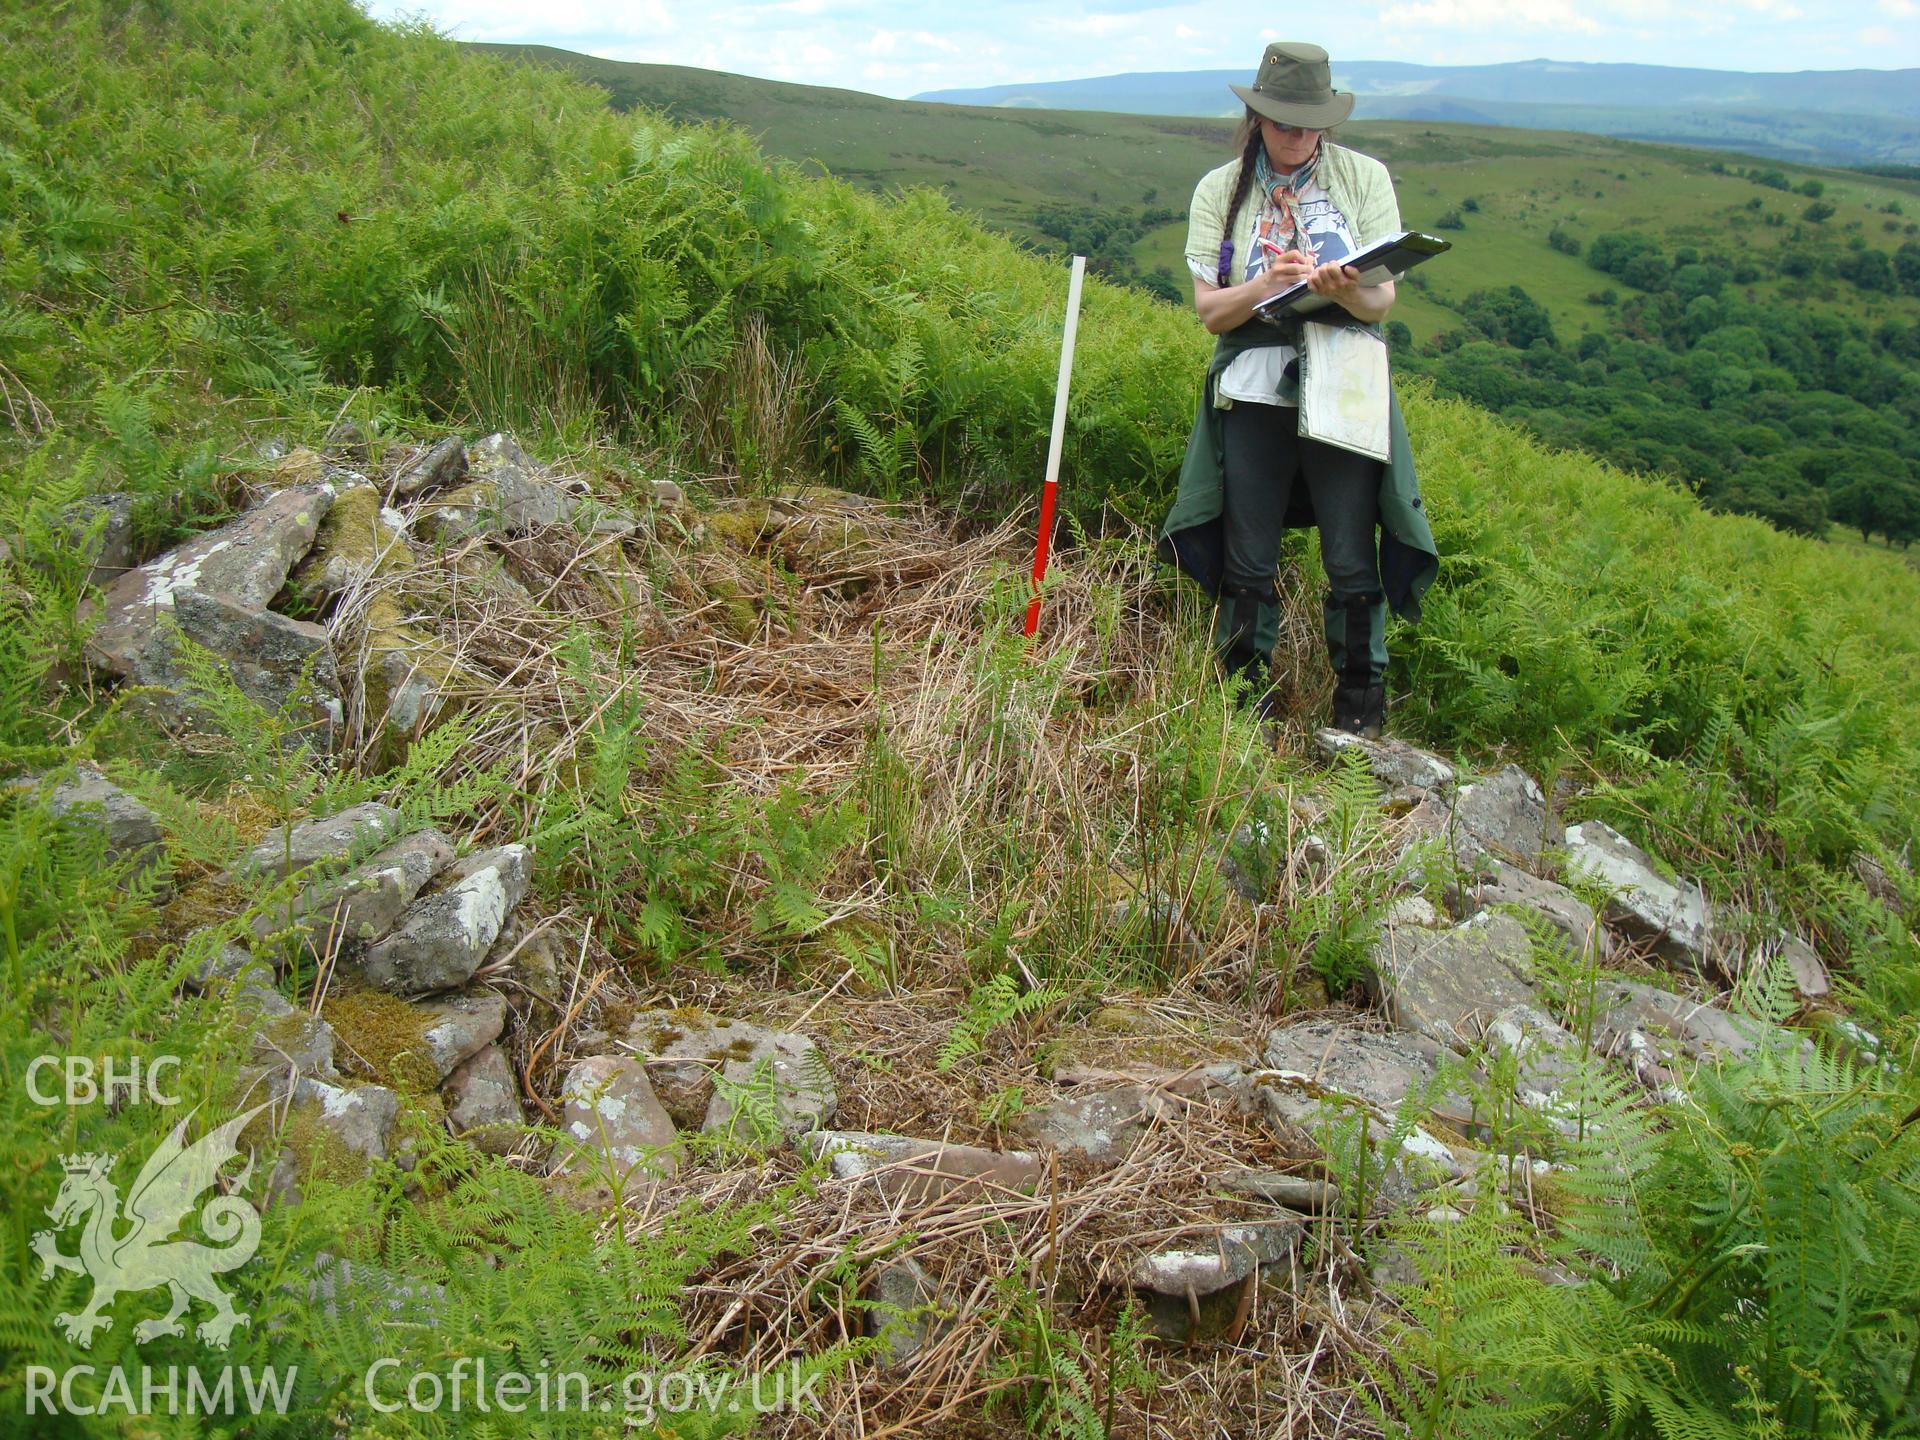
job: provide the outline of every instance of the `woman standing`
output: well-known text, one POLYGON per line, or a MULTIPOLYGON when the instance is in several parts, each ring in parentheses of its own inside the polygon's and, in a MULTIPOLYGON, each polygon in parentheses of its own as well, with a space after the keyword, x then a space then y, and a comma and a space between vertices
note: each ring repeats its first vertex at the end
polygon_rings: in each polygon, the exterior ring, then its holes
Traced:
POLYGON ((1278 635, 1277 562, 1284 529, 1317 523, 1329 588, 1322 604, 1334 684, 1333 724, 1342 730, 1378 737, 1385 719, 1386 609, 1417 621, 1420 597, 1437 569, 1437 552, 1419 498, 1403 423, 1387 377, 1379 324, 1395 299, 1392 281, 1367 288, 1343 259, 1401 229, 1392 182, 1382 163, 1333 143, 1326 133, 1352 113, 1353 95, 1332 90, 1328 54, 1316 45, 1279 43, 1268 46, 1252 87, 1231 87, 1246 105, 1237 158, 1202 177, 1193 197, 1186 251, 1200 320, 1218 338, 1173 508, 1160 539, 1161 554, 1196 578, 1216 600, 1213 644, 1225 670, 1248 677, 1262 715, 1272 713, 1271 654, 1278 635), (1391 442, 1385 460, 1302 434, 1299 406, 1302 349, 1318 374, 1337 364, 1362 404, 1382 407, 1380 433, 1391 442), (1273 324, 1253 315, 1255 304, 1303 280, 1330 304, 1309 318, 1273 324), (1362 330, 1381 347, 1376 357, 1333 329, 1362 330))

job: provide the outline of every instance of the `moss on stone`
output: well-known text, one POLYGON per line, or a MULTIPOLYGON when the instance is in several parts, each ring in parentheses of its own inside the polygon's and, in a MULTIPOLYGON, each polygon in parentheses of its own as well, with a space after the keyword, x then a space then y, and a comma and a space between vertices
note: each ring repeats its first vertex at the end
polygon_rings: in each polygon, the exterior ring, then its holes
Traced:
POLYGON ((370 1079, 405 1096, 433 1095, 441 1080, 425 1037, 434 1016, 406 1001, 383 991, 355 988, 333 993, 322 1005, 322 1015, 333 1028, 341 1046, 336 1063, 364 1065, 370 1079))

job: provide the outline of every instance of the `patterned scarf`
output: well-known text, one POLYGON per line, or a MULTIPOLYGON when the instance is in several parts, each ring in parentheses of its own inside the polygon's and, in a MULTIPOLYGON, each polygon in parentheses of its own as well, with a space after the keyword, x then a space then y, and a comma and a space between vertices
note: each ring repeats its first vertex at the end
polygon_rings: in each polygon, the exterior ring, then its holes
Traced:
POLYGON ((1300 193, 1314 181, 1323 146, 1316 146, 1312 156, 1300 167, 1284 176, 1277 175, 1271 167, 1263 146, 1256 156, 1255 182, 1270 204, 1274 214, 1273 232, 1269 237, 1284 248, 1297 249, 1310 257, 1314 256, 1314 248, 1299 215, 1300 193))

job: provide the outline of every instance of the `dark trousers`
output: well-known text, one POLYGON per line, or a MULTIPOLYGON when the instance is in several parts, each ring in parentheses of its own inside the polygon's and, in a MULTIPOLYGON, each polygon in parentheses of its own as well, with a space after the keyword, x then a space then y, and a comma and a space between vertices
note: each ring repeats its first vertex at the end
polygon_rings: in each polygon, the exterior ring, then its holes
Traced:
POLYGON ((1216 614, 1215 643, 1226 666, 1257 675, 1269 660, 1278 634, 1277 595, 1274 584, 1286 513, 1294 484, 1305 482, 1311 497, 1330 589, 1322 604, 1330 658, 1337 685, 1379 684, 1386 668, 1385 607, 1378 571, 1377 530, 1381 462, 1297 435, 1296 408, 1237 401, 1224 415, 1224 569, 1220 611, 1216 614))

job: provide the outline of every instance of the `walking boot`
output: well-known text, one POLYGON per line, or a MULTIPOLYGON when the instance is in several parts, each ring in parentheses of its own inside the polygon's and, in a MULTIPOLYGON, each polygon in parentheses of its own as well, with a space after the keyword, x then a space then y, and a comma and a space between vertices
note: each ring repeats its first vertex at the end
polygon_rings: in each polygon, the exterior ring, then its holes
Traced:
POLYGON ((1383 734, 1386 711, 1384 632, 1384 597, 1376 591, 1347 597, 1327 596, 1324 604, 1330 661, 1334 669, 1333 728, 1368 738, 1378 738, 1383 734))

